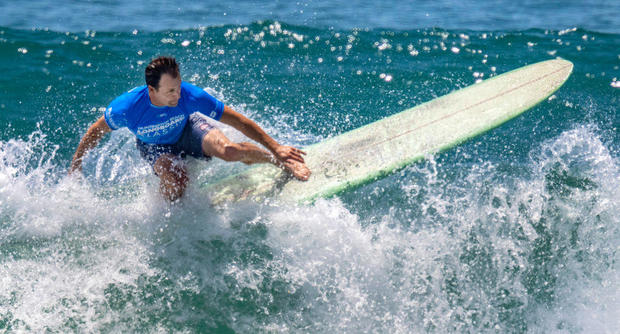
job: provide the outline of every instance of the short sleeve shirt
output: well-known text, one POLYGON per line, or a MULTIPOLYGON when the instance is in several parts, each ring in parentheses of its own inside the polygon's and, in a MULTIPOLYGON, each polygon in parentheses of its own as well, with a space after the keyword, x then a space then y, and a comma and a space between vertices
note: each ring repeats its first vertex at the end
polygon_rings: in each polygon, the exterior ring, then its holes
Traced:
POLYGON ((140 141, 151 144, 175 144, 179 139, 191 113, 198 112, 216 120, 220 119, 224 110, 224 104, 200 88, 185 82, 181 82, 181 96, 176 107, 160 107, 152 105, 149 98, 148 89, 146 85, 135 88, 113 100, 105 111, 104 116, 107 124, 113 131, 126 126, 140 141))

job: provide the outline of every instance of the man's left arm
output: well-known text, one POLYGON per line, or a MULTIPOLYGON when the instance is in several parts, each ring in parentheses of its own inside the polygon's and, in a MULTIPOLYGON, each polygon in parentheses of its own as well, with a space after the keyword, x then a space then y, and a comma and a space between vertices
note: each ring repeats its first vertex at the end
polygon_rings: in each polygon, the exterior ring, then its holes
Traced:
POLYGON ((237 112, 228 106, 224 106, 224 110, 222 115, 220 121, 235 128, 246 136, 258 142, 274 154, 275 157, 282 162, 285 162, 291 159, 303 163, 305 162, 302 155, 305 155, 306 153, 296 148, 289 146, 281 145, 267 134, 267 133, 254 122, 248 118, 237 112))

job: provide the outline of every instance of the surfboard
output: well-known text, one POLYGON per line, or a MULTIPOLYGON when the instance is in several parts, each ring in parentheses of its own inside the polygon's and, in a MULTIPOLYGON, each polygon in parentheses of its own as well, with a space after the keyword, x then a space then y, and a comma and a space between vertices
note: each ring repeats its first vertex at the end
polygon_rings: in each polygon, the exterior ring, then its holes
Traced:
POLYGON ((213 204, 217 206, 242 200, 262 201, 269 198, 290 202, 310 202, 320 197, 330 197, 371 182, 422 159, 426 156, 446 150, 498 126, 519 115, 543 101, 561 87, 571 74, 573 67, 571 62, 558 58, 525 66, 455 91, 430 101, 305 148, 307 165, 313 173, 308 181, 298 181, 277 167, 270 165, 261 165, 205 186, 213 204))

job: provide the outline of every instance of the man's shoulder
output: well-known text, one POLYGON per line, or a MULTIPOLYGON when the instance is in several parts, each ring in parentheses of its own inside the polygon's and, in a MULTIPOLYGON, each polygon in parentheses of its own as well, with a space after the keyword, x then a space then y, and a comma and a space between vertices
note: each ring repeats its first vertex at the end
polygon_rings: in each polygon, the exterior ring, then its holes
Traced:
POLYGON ((182 93, 186 93, 192 96, 195 96, 204 93, 205 91, 197 86, 194 85, 190 83, 183 81, 182 81, 181 85, 181 89, 182 93))
POLYGON ((132 89, 122 94, 113 100, 112 104, 118 107, 125 107, 129 108, 139 103, 143 98, 148 86, 144 85, 143 86, 139 86, 132 89))
POLYGON ((120 95, 117 99, 130 100, 138 100, 142 97, 143 97, 146 91, 147 91, 147 87, 146 85, 142 85, 142 86, 135 87, 128 91, 120 95))

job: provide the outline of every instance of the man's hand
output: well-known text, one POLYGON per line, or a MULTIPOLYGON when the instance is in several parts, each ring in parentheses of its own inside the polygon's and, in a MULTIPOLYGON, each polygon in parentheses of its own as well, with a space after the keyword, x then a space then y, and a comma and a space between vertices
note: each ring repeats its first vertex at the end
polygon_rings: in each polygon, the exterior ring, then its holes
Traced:
POLYGON ((305 163, 302 155, 306 155, 306 152, 305 152, 293 147, 284 145, 280 145, 275 151, 276 156, 280 161, 284 162, 290 160, 297 161, 301 163, 305 163))
POLYGON ((296 148, 289 146, 281 145, 275 150, 276 158, 281 162, 285 169, 289 171, 293 176, 299 180, 303 181, 307 181, 311 175, 311 171, 309 169, 305 164, 303 156, 307 153, 296 148))
POLYGON ((311 175, 311 171, 309 169, 305 164, 294 160, 290 159, 286 161, 283 164, 286 170, 290 172, 294 177, 301 181, 307 181, 311 175))
POLYGON ((75 172, 77 171, 81 173, 82 172, 82 168, 81 159, 79 160, 75 161, 72 161, 68 174, 71 175, 75 172))

